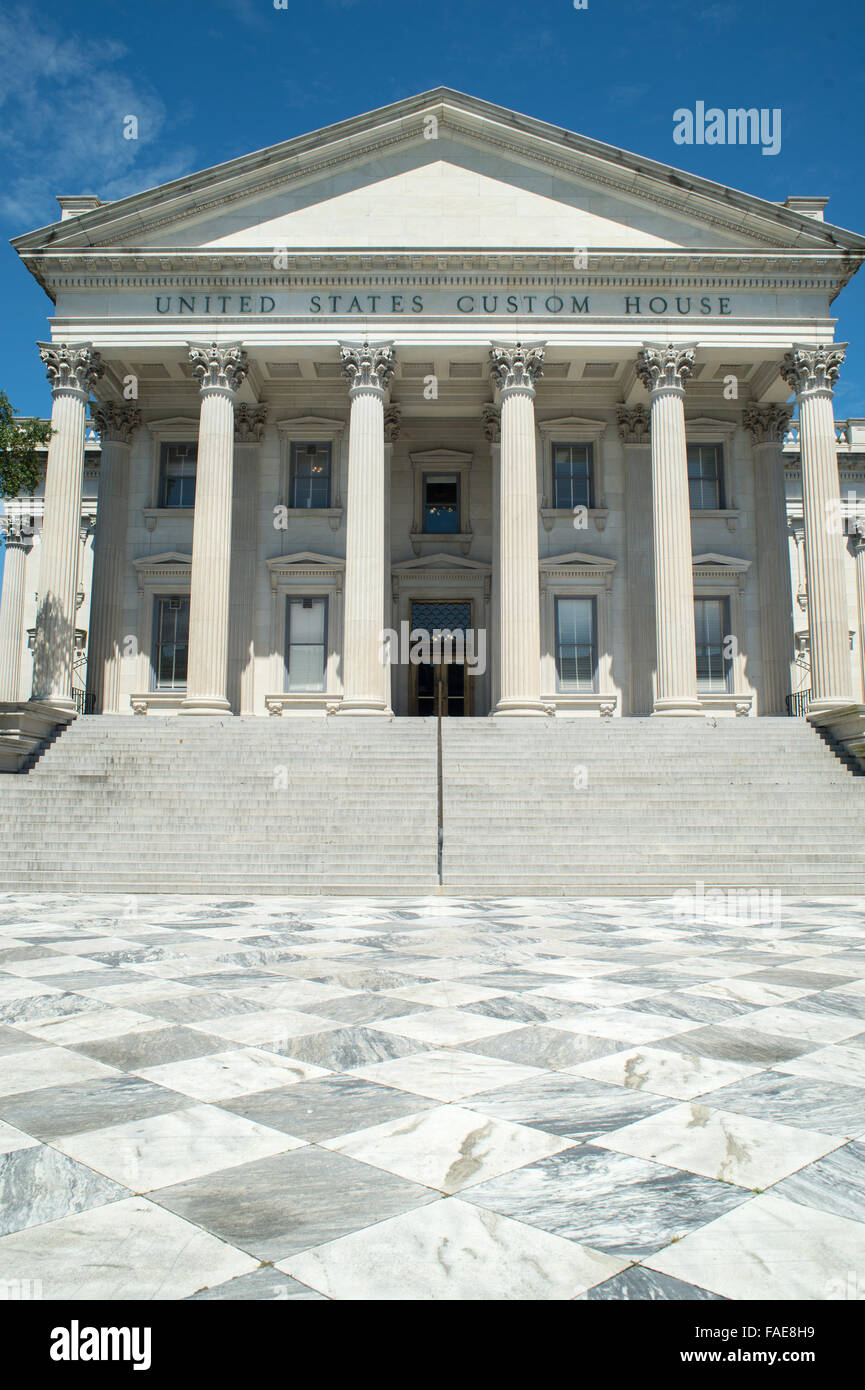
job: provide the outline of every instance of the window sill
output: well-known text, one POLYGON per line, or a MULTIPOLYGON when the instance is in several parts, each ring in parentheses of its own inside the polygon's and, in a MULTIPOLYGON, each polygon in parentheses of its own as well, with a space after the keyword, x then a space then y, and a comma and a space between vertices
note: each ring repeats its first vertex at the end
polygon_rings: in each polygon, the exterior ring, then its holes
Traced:
POLYGON ((416 532, 410 532, 410 539, 415 555, 420 555, 422 551, 439 551, 446 550, 453 546, 457 547, 460 553, 467 558, 473 539, 473 533, 469 531, 456 533, 440 532, 436 533, 416 532))
MULTIPOLYGON (((572 525, 575 517, 574 510, 550 508, 541 508, 540 513, 545 531, 551 531, 555 523, 561 523, 567 520, 572 525)), ((608 508, 590 508, 587 512, 597 531, 601 532, 605 529, 609 512, 608 508)))
POLYGON ((340 696, 331 692, 283 692, 265 695, 265 707, 269 715, 279 717, 287 715, 305 715, 314 714, 324 716, 339 704, 340 696))
POLYGON ((171 508, 143 508, 146 529, 151 532, 155 530, 160 520, 176 519, 185 520, 192 520, 194 515, 194 507, 173 507, 171 508))
POLYGON ((737 509, 691 509, 691 520, 724 520, 730 533, 735 532, 741 512, 737 509))
POLYGON ((141 693, 134 693, 130 695, 130 705, 134 715, 146 715, 151 712, 158 713, 173 713, 178 711, 188 692, 184 689, 150 691, 141 693))
POLYGON ((279 512, 285 515, 286 519, 297 520, 302 518, 319 520, 326 519, 334 532, 339 530, 344 512, 343 507, 319 508, 293 508, 280 506, 279 512))
POLYGON ((753 707, 754 695, 749 693, 714 692, 697 690, 697 696, 698 700, 705 714, 715 714, 725 717, 747 717, 753 715, 754 711, 753 707))
POLYGON ((556 691, 554 694, 540 696, 542 703, 553 708, 556 717, 587 716, 611 717, 618 713, 618 695, 614 693, 556 691))

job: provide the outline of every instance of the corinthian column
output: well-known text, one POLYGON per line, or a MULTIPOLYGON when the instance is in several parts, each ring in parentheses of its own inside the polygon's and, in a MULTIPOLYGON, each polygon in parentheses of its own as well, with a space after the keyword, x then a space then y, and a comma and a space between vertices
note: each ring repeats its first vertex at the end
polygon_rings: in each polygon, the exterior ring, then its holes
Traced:
POLYGON ((498 605, 498 699, 494 712, 496 716, 543 715, 547 712, 540 698, 540 620, 537 465, 534 407, 535 382, 543 370, 544 344, 493 344, 491 348, 491 377, 500 405, 500 431, 497 544, 496 556, 498 605))
POLYGON ((32 700, 48 702, 72 711, 72 675, 87 402, 93 384, 105 371, 100 359, 89 343, 66 344, 38 343, 39 351, 52 387, 53 401, 51 424, 54 432, 49 443, 39 570, 39 581, 32 700))
POLYGON ((637 360, 637 373, 649 392, 657 667, 653 715, 688 716, 702 713, 696 690, 696 654, 690 509, 684 410, 685 382, 691 374, 695 352, 694 345, 645 344, 637 360))
POLYGON ((229 695, 231 706, 241 715, 252 715, 254 711, 254 623, 257 550, 257 522, 259 498, 259 455, 267 418, 267 406, 240 404, 235 411, 235 432, 234 443, 235 469, 232 523, 232 560, 230 598, 229 695))
POLYGON ((340 343, 340 352, 351 401, 348 464, 343 662, 343 698, 338 713, 350 715, 390 715, 389 663, 382 659, 383 633, 389 624, 385 622, 386 516, 385 402, 394 367, 392 342, 375 344, 340 343))
POLYGON ((782 448, 792 411, 789 405, 754 405, 746 407, 743 420, 752 437, 752 453, 754 462, 758 576, 760 599, 763 677, 760 693, 759 714, 782 715, 786 713, 786 698, 790 691, 794 647, 790 561, 782 448))
POLYGON ((845 357, 846 344, 811 347, 795 343, 780 368, 782 377, 795 393, 799 411, 799 422, 809 626, 811 653, 811 711, 819 711, 850 703, 852 696, 847 603, 844 568, 844 542, 833 408, 833 386, 845 357))
POLYGON ((119 709, 119 686, 122 655, 123 591, 126 568, 126 539, 129 498, 129 459, 132 436, 141 423, 140 410, 129 402, 105 401, 92 406, 91 415, 100 437, 101 457, 96 528, 94 534, 86 688, 95 713, 116 713, 119 709))
POLYGON ((189 357, 200 383, 201 399, 194 514, 190 596, 190 618, 187 693, 179 712, 185 715, 206 715, 230 712, 227 690, 234 430, 234 397, 248 370, 247 357, 240 344, 190 344, 189 357))
POLYGON ((5 556, 2 589, 0 596, 0 702, 17 702, 21 699, 20 682, 23 613, 24 609, 26 558, 32 539, 30 533, 7 519, 4 526, 5 538, 5 556))

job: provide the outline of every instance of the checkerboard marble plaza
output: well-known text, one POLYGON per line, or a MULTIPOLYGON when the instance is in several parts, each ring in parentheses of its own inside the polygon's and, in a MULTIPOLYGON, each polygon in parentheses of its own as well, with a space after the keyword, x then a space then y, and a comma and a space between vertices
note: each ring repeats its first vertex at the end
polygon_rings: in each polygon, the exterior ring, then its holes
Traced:
POLYGON ((411 1299, 827 1299, 865 1288, 865 899, 783 900, 766 920, 690 921, 668 900, 242 899, 6 895, 0 901, 0 1285, 36 1280, 44 1298, 411 1299))

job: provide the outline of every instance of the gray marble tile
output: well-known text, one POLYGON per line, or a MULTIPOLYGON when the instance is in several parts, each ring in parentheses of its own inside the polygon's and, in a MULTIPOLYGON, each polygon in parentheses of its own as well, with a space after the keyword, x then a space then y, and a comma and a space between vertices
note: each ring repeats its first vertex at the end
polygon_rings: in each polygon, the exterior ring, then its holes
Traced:
POLYGON ((865 1222, 865 1143, 852 1141, 773 1186, 772 1194, 809 1207, 851 1220, 865 1222))
POLYGON ((596 1011, 592 1008, 532 995, 501 994, 492 998, 480 1000, 470 1004, 456 1006, 479 1014, 516 1023, 543 1023, 566 1017, 587 1016, 596 1011))
POLYGON ((329 1139, 430 1108, 435 1102, 390 1087, 374 1084, 352 1075, 338 1075, 225 1101, 221 1107, 266 1126, 311 1141, 329 1139))
POLYGON ((580 1301, 692 1301, 696 1300, 727 1301, 723 1296, 641 1266, 633 1266, 610 1279, 593 1287, 580 1297, 580 1301))
POLYGON ((564 1068, 592 1058, 607 1055, 619 1049, 616 1042, 587 1035, 574 1034, 552 1027, 528 1025, 520 1029, 464 1045, 463 1049, 527 1065, 550 1069, 564 1068))
POLYGON ((37 1024, 46 1019, 89 1012, 106 1007, 91 999, 72 993, 54 992, 18 998, 0 999, 0 1022, 25 1029, 30 1024, 37 1024))
POLYGON ((427 1050, 427 1045, 418 1041, 360 1026, 335 1029, 327 1032, 311 1033, 277 1042, 259 1044, 262 1048, 334 1071, 343 1071, 377 1062, 410 1055, 427 1050))
POLYGON ((45 1223, 128 1197, 128 1190, 89 1168, 44 1145, 18 1149, 0 1156, 0 1236, 29 1227, 45 1223))
POLYGON ((263 1267, 250 1274, 240 1276, 191 1296, 187 1301, 216 1301, 220 1300, 247 1301, 281 1301, 288 1300, 311 1301, 327 1301, 324 1295, 271 1267, 263 1267))
POLYGON ((77 1052, 123 1071, 135 1071, 171 1062, 200 1057, 225 1050, 225 1039, 210 1036, 202 1032, 180 1027, 165 1026, 146 1031, 134 1032, 104 1039, 78 1042, 70 1045, 77 1052))
POLYGON ((38 1139, 46 1140, 167 1112, 189 1104, 189 1098, 131 1075, 112 1077, 41 1089, 0 1099, 0 1118, 38 1139))
POLYGON ((792 1059, 813 1050, 815 1045, 812 1041, 764 1034, 756 1030, 727 1025, 723 1027, 708 1027, 657 1040, 656 1044, 659 1048, 688 1053, 755 1066, 766 1067, 792 1059))
POLYGON ((498 1177, 462 1193, 464 1200, 607 1253, 635 1258, 645 1257, 751 1199, 742 1189, 643 1159, 581 1145, 498 1177))
POLYGON ((47 1046, 39 1040, 22 1031, 0 1023, 0 1056, 12 1053, 17 1053, 32 1049, 43 1048, 47 1046))
MULTIPOLYGON (((394 997, 389 997, 382 993, 362 992, 328 1000, 322 1000, 308 1007, 318 1015, 337 1022, 350 1025, 373 1024, 376 1020, 405 1016, 426 1011, 430 1006, 394 997)), ((299 1003, 298 1008, 303 1010, 305 1006, 299 1003)))
POLYGON ((852 995, 824 991, 819 993, 809 994, 784 1006, 790 1011, 799 1010, 810 1012, 824 1013, 831 1016, 865 1020, 865 998, 858 998, 852 995))
POLYGON ((840 1137, 857 1138, 865 1134, 865 1100, 861 1089, 837 1083, 828 1084, 818 1080, 771 1071, 755 1076, 705 1094, 700 1098, 705 1105, 712 1107, 840 1137))
POLYGON ((437 1199, 440 1195, 423 1186, 341 1155, 312 1146, 235 1167, 153 1193, 158 1204, 264 1261, 276 1261, 437 1199))
POLYGON ((261 1012, 262 1005, 242 997, 237 993, 199 990, 180 996, 169 996, 162 998, 145 997, 139 1006, 130 999, 128 1007, 139 1007, 155 1018, 180 1024, 197 1022, 222 1016, 261 1012))
POLYGON ((634 1001, 627 1006, 632 1010, 692 1020, 696 1023, 702 1022, 710 1024, 732 1019, 753 1010, 751 1005, 729 1000, 691 996, 676 991, 634 1001))
POLYGON ((814 970, 809 971, 803 965, 786 967, 782 966, 756 971, 740 978, 771 984, 787 985, 807 990, 822 991, 856 980, 856 975, 830 973, 814 970))
POLYGON ((609 1085, 585 1078, 556 1072, 531 1078, 514 1085, 508 1085, 473 1096, 471 1102, 473 1110, 577 1141, 590 1141, 631 1122, 670 1109, 672 1102, 662 1097, 636 1094, 617 1085, 609 1085))

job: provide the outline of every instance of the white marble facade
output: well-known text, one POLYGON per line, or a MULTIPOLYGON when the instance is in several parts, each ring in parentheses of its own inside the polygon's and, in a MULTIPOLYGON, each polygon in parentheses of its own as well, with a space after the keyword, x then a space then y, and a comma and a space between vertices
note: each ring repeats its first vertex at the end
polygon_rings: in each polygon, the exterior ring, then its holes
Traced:
POLYGON ((382 633, 442 611, 483 637, 484 655, 453 706, 471 715, 783 714, 788 693, 807 689, 823 707, 865 700, 865 552, 856 524, 865 514, 865 421, 834 422, 831 397, 845 354, 833 341, 832 301, 865 255, 865 239, 825 223, 822 198, 774 204, 685 175, 671 185, 666 167, 441 89, 116 203, 61 198, 62 220, 15 241, 24 263, 56 299, 48 343, 39 344, 53 386, 55 431, 47 458, 47 505, 64 521, 43 532, 44 492, 7 504, 6 576, 0 611, 0 700, 83 701, 85 642, 88 708, 122 713, 373 714, 431 712, 416 664, 381 661, 382 633), (157 671, 162 601, 180 601, 189 630, 186 680, 157 671), (724 641, 723 676, 704 677, 713 613, 724 641), (329 488, 319 488, 307 470, 329 460, 329 488), (195 508, 181 478, 196 454, 195 508), (289 610, 297 647, 286 651, 289 610))

